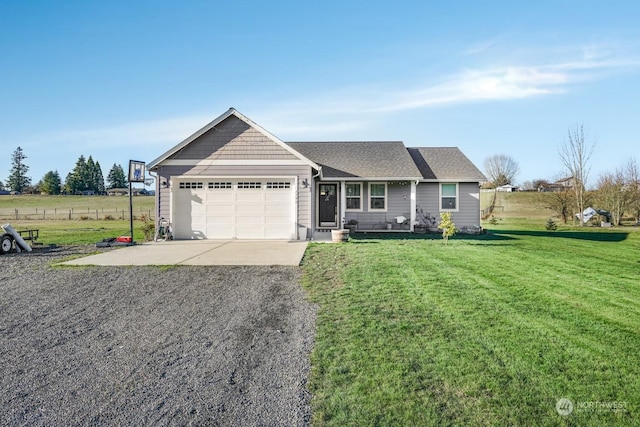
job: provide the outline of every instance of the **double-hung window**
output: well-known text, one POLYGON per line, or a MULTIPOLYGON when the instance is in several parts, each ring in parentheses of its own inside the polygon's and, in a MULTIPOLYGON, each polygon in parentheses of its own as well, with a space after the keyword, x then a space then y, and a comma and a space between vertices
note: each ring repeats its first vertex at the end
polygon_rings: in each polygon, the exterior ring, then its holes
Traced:
POLYGON ((353 211, 362 211, 362 183, 345 183, 346 197, 346 210, 353 211))
POLYGON ((369 210, 373 211, 375 210, 382 211, 386 211, 387 207, 387 183, 369 183, 369 210))
POLYGON ((441 183, 440 188, 441 210, 444 211, 458 211, 458 183, 441 183))

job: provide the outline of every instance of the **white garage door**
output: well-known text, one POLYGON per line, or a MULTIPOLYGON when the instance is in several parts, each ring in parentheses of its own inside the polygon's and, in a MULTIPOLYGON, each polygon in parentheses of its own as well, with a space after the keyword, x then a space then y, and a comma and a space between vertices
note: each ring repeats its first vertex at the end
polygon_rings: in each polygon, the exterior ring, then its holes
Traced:
POLYGON ((294 185, 292 180, 247 178, 246 179, 177 180, 173 191, 174 221, 174 232, 177 239, 295 239, 294 185))

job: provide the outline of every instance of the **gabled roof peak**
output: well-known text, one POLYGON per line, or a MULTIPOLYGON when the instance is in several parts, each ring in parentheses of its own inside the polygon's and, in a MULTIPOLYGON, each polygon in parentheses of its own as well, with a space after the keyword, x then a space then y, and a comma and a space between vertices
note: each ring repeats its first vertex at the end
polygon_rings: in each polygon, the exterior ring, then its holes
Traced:
POLYGON ((227 111, 216 118, 163 154, 149 163, 147 167, 150 170, 156 167, 163 161, 167 159, 215 127, 219 124, 233 115, 237 118, 258 131, 295 156, 304 161, 311 166, 317 169, 318 167, 315 163, 310 160, 282 141, 277 137, 231 106, 227 111))

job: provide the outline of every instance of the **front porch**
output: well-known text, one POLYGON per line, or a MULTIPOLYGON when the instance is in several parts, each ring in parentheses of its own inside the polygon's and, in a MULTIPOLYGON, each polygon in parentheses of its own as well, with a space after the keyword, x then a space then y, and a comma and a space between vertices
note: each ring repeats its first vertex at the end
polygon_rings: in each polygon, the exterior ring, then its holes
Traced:
POLYGON ((355 182, 343 180, 334 182, 322 181, 317 182, 315 195, 316 213, 315 230, 320 231, 329 231, 333 229, 348 228, 358 232, 411 232, 416 222, 416 181, 361 181, 355 182))

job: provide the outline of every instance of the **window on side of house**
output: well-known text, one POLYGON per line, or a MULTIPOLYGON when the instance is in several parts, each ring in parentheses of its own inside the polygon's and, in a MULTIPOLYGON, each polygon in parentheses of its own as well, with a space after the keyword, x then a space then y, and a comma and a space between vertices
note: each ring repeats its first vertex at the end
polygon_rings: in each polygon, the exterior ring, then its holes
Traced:
POLYGON ((374 210, 382 211, 386 211, 387 207, 387 183, 370 183, 369 186, 369 210, 376 211, 374 210))
POLYGON ((458 197, 458 183, 440 183, 441 207, 441 211, 458 211, 458 205, 457 201, 458 197))
POLYGON ((345 187, 346 193, 346 210, 351 211, 362 211, 362 183, 346 183, 345 187))

